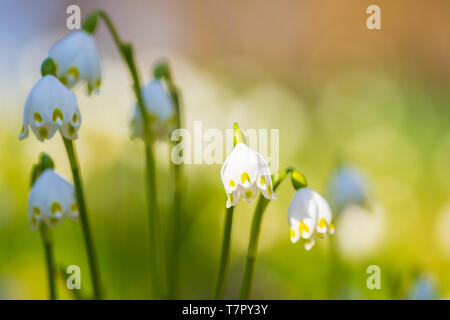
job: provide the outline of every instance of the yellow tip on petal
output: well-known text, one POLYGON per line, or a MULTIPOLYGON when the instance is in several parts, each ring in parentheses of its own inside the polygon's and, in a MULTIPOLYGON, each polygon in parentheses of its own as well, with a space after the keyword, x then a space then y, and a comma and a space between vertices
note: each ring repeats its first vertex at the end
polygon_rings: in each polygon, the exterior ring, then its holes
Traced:
POLYGON ((321 218, 318 223, 319 228, 321 228, 321 229, 326 227, 327 224, 325 218, 321 218))
POLYGON ((67 70, 67 74, 72 76, 75 80, 76 79, 79 77, 79 71, 77 67, 73 66, 71 67, 67 70))
POLYGON ((33 208, 33 214, 34 216, 38 216, 40 215, 40 211, 39 207, 35 206, 33 208))
POLYGON ((73 212, 77 212, 78 210, 78 206, 76 202, 74 202, 71 206, 71 211, 73 212))
POLYGON ((299 226, 299 230, 300 236, 302 236, 303 232, 309 233, 310 230, 309 229, 307 225, 302 221, 301 221, 299 226))
POLYGON ((260 181, 260 183, 263 187, 265 184, 265 180, 264 176, 261 176, 260 181))
POLYGON ((58 108, 54 109, 54 110, 52 114, 52 121, 56 123, 58 119, 61 119, 59 120, 64 121, 64 116, 62 112, 59 108, 58 108))
POLYGON ((289 230, 290 234, 290 238, 295 238, 295 234, 296 235, 294 230, 291 228, 289 230))
POLYGON ((34 120, 39 123, 42 123, 43 119, 40 113, 39 112, 35 112, 34 115, 34 120))
POLYGON ((58 212, 62 212, 62 208, 60 204, 57 202, 53 202, 51 205, 51 206, 50 210, 52 214, 56 214, 58 212))
POLYGON ((245 173, 242 173, 241 177, 241 181, 243 185, 244 184, 246 180, 247 181, 250 183, 250 178, 248 173, 247 172, 243 172, 245 173))
POLYGON ((47 128, 45 127, 40 127, 38 131, 40 138, 41 139, 43 140, 47 138, 49 133, 47 128))

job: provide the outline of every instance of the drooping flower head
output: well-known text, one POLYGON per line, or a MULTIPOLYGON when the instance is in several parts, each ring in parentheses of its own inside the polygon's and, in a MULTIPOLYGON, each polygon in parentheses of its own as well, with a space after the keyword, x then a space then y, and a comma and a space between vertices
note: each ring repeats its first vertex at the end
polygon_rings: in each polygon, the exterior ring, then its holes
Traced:
POLYGON ((266 160, 257 152, 246 145, 242 133, 237 124, 234 124, 234 136, 235 146, 233 150, 227 158, 224 163, 221 170, 221 176, 228 198, 226 205, 228 208, 237 204, 240 196, 247 202, 252 202, 255 198, 259 189, 265 198, 270 200, 278 198, 273 191, 272 181, 270 171, 266 160))
MULTIPOLYGON (((168 137, 169 133, 175 126, 175 110, 171 96, 160 79, 155 79, 141 89, 142 94, 148 116, 149 116, 149 124, 152 131, 156 138, 161 138, 168 137)), ((136 103, 135 107, 135 111, 131 121, 132 137, 139 137, 144 138, 143 119, 139 106, 136 103)))
POLYGON ((334 209, 338 212, 344 210, 346 206, 354 204, 364 206, 368 199, 368 187, 367 182, 363 174, 355 167, 351 165, 339 165, 333 174, 331 180, 330 179, 329 191, 331 198, 331 203, 334 209))
POLYGON ((334 225, 332 219, 332 213, 330 207, 325 199, 315 191, 307 187, 306 184, 299 185, 294 182, 295 178, 293 174, 293 182, 297 190, 291 202, 288 213, 288 221, 290 228, 290 238, 292 243, 295 243, 301 239, 304 239, 304 246, 306 250, 310 250, 314 246, 316 237, 323 237, 327 234, 334 234, 334 225))
POLYGON ((34 230, 39 227, 41 223, 45 223, 52 228, 58 225, 67 217, 77 222, 79 216, 77 203, 75 197, 75 193, 74 186, 55 172, 52 168, 53 164, 46 168, 41 165, 35 167, 33 174, 33 180, 35 179, 28 197, 28 212, 31 229, 34 230))
POLYGON ((23 126, 19 138, 24 140, 28 135, 29 125, 39 140, 43 141, 52 137, 59 128, 66 139, 75 139, 78 137, 77 133, 81 123, 81 115, 79 111, 75 95, 60 82, 52 73, 54 70, 54 65, 51 59, 46 59, 43 64, 42 69, 43 76, 33 87, 26 100, 24 109, 23 126))
POLYGON ((72 32, 54 44, 49 50, 48 57, 52 58, 56 64, 56 75, 63 84, 71 88, 76 84, 80 82, 86 82, 89 94, 94 91, 98 94, 101 84, 101 66, 99 53, 94 39, 92 33, 84 29, 72 32))

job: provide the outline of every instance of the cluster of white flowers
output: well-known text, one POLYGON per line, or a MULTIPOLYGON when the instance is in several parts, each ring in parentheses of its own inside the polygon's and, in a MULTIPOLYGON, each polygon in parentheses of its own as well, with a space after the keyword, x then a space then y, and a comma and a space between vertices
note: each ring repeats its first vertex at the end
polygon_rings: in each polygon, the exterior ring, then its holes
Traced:
POLYGON ((54 227, 58 225, 67 217, 74 221, 78 221, 79 212, 75 196, 74 186, 51 169, 47 169, 38 177, 34 183, 28 198, 28 207, 31 229, 34 230, 39 227, 40 223, 46 223, 49 227, 54 227))
MULTIPOLYGON (((40 141, 51 139, 58 130, 67 139, 73 140, 77 139, 81 121, 81 116, 76 97, 69 89, 79 82, 86 82, 89 93, 93 91, 98 92, 101 84, 101 67, 99 55, 93 36, 84 30, 79 30, 68 35, 53 45, 49 51, 48 58, 44 61, 41 69, 42 77, 32 88, 26 100, 24 109, 23 126, 19 138, 23 139, 29 136, 29 127, 40 141)), ((37 179, 34 183, 28 199, 29 218, 32 230, 36 229, 41 223, 45 223, 51 227, 58 225, 67 217, 75 221, 78 221, 78 207, 75 198, 74 186, 56 173, 51 169, 46 169, 37 179)))
MULTIPOLYGON (((221 170, 221 177, 228 198, 225 206, 229 208, 236 205, 241 195, 246 202, 250 202, 254 200, 259 189, 264 197, 269 200, 277 199, 273 189, 271 174, 269 167, 265 159, 257 152, 246 145, 241 132, 236 124, 234 128, 235 134, 235 147, 224 163, 221 170)), ((332 213, 330 207, 325 199, 317 193, 311 189, 306 187, 306 180, 301 176, 304 181, 298 186, 294 183, 297 190, 291 203, 288 214, 288 219, 290 227, 290 239, 294 243, 301 239, 305 240, 305 249, 310 250, 314 244, 317 236, 323 237, 327 234, 334 234, 334 225, 332 219, 332 213)))
POLYGON ((101 81, 101 71, 99 54, 92 35, 84 30, 80 30, 72 33, 60 40, 51 47, 48 57, 43 64, 42 70, 43 76, 32 88, 25 103, 23 125, 20 138, 27 138, 29 125, 39 140, 50 139, 55 133, 59 129, 65 138, 73 140, 78 137, 77 133, 81 123, 81 116, 75 95, 68 89, 82 81, 87 82, 89 92, 93 90, 98 91, 101 81))

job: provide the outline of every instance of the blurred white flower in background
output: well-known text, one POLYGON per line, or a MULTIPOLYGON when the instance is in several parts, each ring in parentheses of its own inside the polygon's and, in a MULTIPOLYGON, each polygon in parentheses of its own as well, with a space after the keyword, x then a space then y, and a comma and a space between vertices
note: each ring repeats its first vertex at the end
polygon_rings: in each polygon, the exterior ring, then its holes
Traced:
MULTIPOLYGON (((171 131, 175 126, 175 108, 171 97, 168 91, 160 80, 154 79, 147 85, 142 88, 142 95, 149 118, 149 125, 155 134, 156 138, 168 138, 171 131)), ((132 137, 139 137, 143 138, 144 135, 143 130, 143 121, 140 109, 136 102, 134 116, 131 121, 132 137)))
POLYGON ((84 30, 79 30, 71 33, 61 39, 52 46, 49 51, 48 57, 53 58, 57 66, 57 76, 63 84, 71 88, 76 84, 83 81, 87 83, 88 93, 94 91, 98 94, 101 84, 101 65, 99 53, 93 36, 84 30))
POLYGON ((336 223, 339 227, 339 231, 336 236, 339 249, 342 255, 350 259, 355 259, 364 258, 373 254, 380 246, 385 233, 385 215, 384 210, 379 203, 373 203, 371 211, 358 205, 351 205, 346 207, 339 216, 336 223))
POLYGON ((330 181, 329 188, 330 199, 332 206, 338 214, 347 206, 353 204, 362 206, 366 205, 369 198, 369 194, 368 185, 365 177, 361 171, 356 166, 345 164, 344 165, 340 164, 333 173, 330 181))
POLYGON ((75 193, 74 186, 51 169, 47 169, 37 178, 33 185, 28 198, 28 210, 31 229, 34 230, 39 227, 40 223, 46 223, 49 227, 54 227, 58 225, 67 217, 77 222, 79 214, 77 203, 75 199, 75 193))
POLYGON ((288 213, 288 220, 290 227, 290 238, 292 243, 296 243, 300 239, 305 239, 304 246, 306 250, 310 250, 314 246, 316 237, 324 237, 327 233, 334 234, 334 225, 332 219, 332 212, 326 200, 316 192, 309 188, 302 188, 297 190, 291 202, 288 213))

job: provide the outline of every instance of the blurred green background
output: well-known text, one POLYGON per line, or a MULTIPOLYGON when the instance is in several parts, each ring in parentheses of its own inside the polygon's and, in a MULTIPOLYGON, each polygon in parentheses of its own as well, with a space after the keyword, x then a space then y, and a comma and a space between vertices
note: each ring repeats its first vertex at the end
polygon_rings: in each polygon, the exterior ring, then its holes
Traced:
MULTIPOLYGON (((202 121, 204 128, 230 129, 235 120, 243 128, 280 129, 280 167, 295 166, 307 176, 311 187, 327 197, 327 183, 338 158, 357 166, 367 175, 376 204, 369 214, 350 214, 337 216, 334 243, 320 239, 310 253, 289 241, 287 210, 294 191, 287 180, 277 192, 279 199, 269 205, 264 219, 252 297, 263 299, 401 299, 409 296, 419 274, 430 280, 441 299, 450 298, 450 93, 448 89, 450 82, 450 3, 446 1, 289 1, 154 1, 77 1, 83 16, 100 7, 110 14, 123 38, 133 42, 142 78, 147 83, 154 60, 164 56, 170 60, 175 80, 183 94, 185 127, 191 130, 195 120, 202 121), (369 31, 366 27, 366 7, 373 3, 381 5, 382 30, 369 31), (366 267, 377 264, 381 268, 382 290, 369 290, 366 286, 366 267), (339 256, 340 266, 332 264, 334 255, 339 256)), ((90 97, 80 87, 75 90, 83 117, 78 146, 88 205, 106 296, 112 299, 140 299, 149 297, 147 213, 144 195, 144 156, 142 142, 129 139, 128 121, 132 116, 134 100, 129 76, 105 27, 101 25, 95 37, 102 57, 103 73, 101 94, 90 97)), ((58 172, 72 180, 61 138, 57 136, 43 144, 32 136, 20 143, 18 139, 26 95, 40 76, 40 65, 52 44, 66 34, 66 9, 73 1, 26 1, 0 0, 0 101, 0 299, 46 299, 47 295, 45 262, 39 232, 30 232, 26 207, 31 167, 43 150, 54 158, 58 172)), ((210 298, 217 275, 224 213, 225 194, 220 177, 220 165, 186 165, 188 184, 179 277, 179 297, 193 299, 210 298)), ((236 209, 232 239, 232 251, 226 298, 237 298, 240 289, 254 203, 239 202, 236 209)), ((80 265, 82 273, 82 293, 89 295, 91 288, 80 225, 66 221, 54 231, 56 259, 60 265, 80 265)), ((168 215, 173 204, 167 143, 158 143, 158 191, 162 215, 168 215)), ((58 291, 63 298, 72 298, 60 278, 58 291)))

